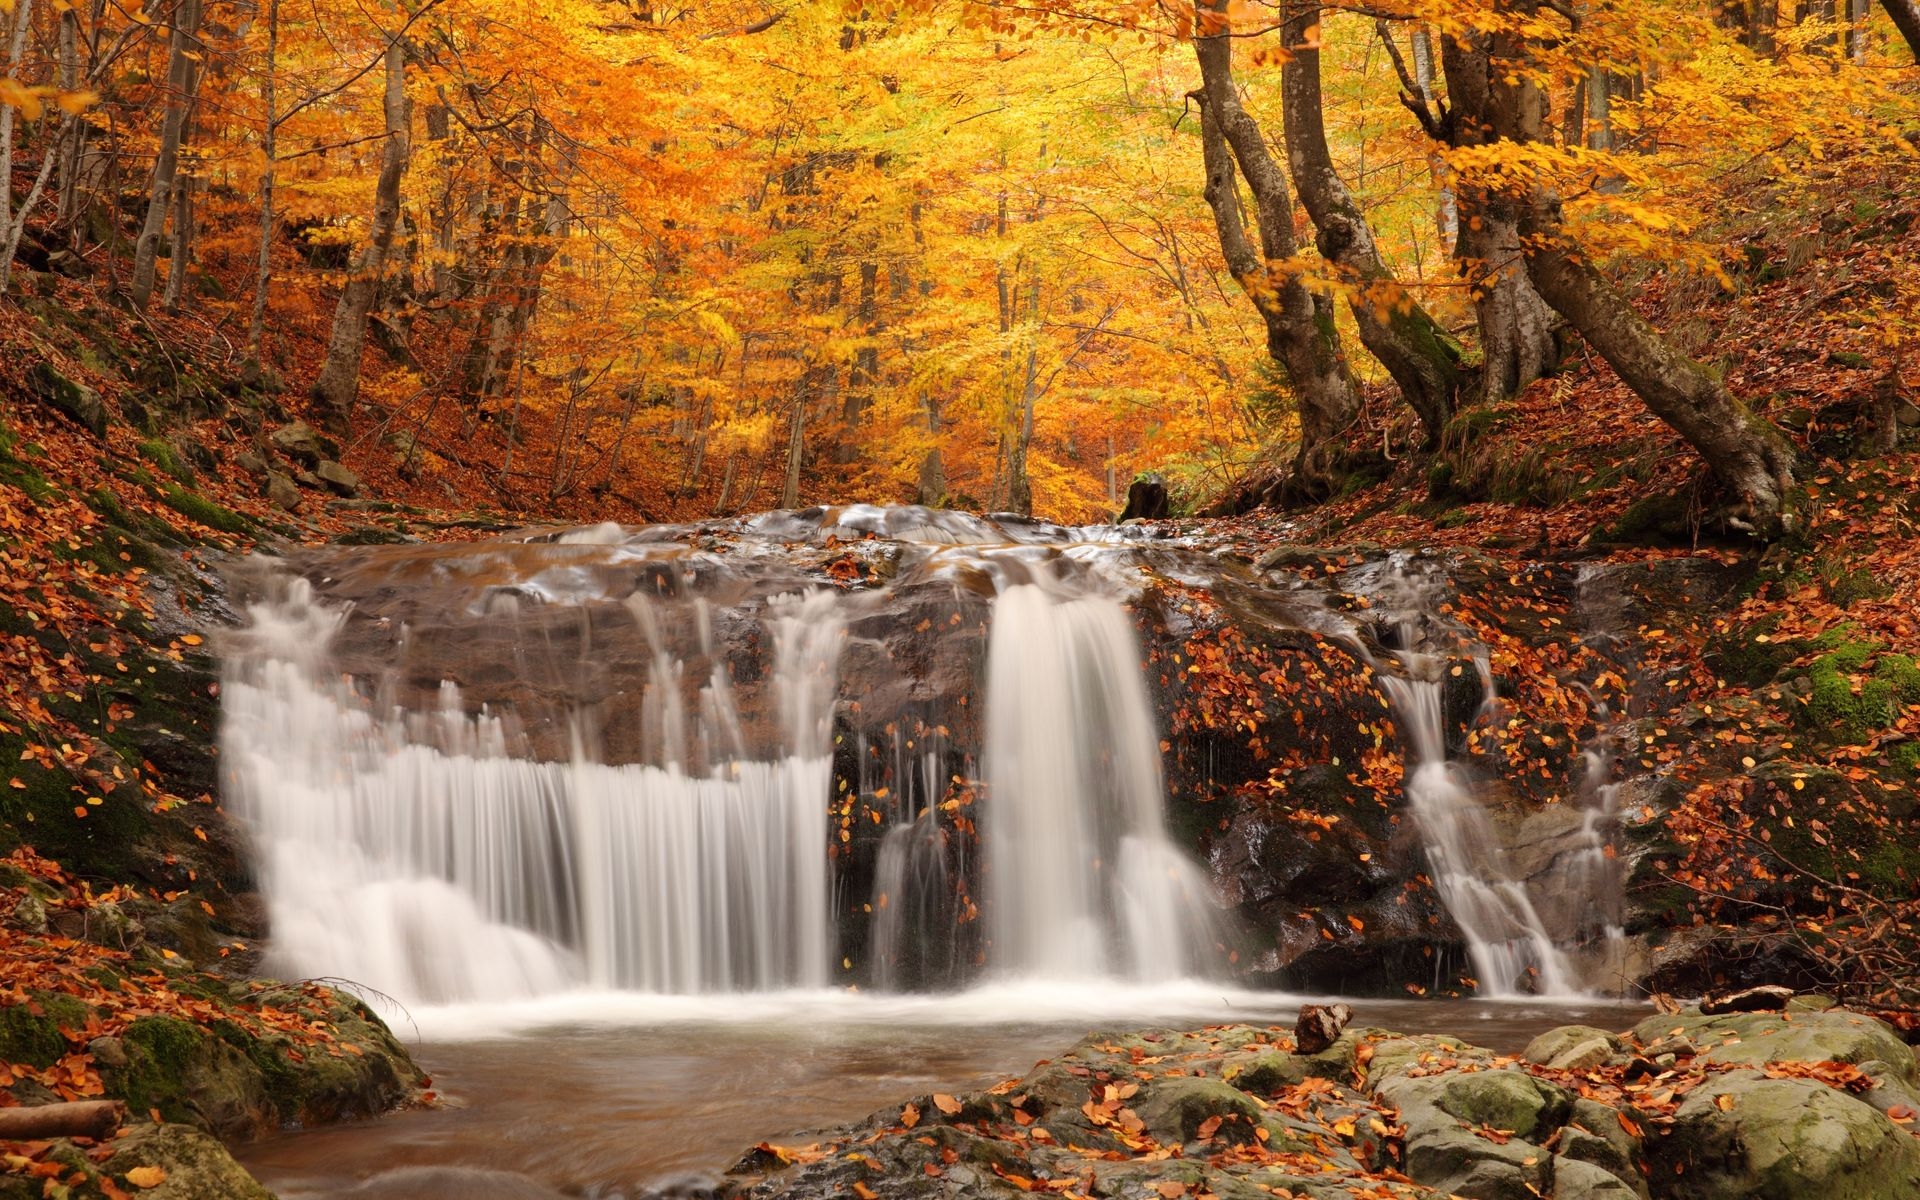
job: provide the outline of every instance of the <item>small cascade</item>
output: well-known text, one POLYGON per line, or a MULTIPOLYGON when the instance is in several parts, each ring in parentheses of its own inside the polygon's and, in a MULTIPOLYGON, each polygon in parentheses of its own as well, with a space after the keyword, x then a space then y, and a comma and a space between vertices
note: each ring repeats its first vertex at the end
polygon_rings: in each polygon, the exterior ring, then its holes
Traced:
MULTIPOLYGON (((1481 994, 1500 998, 1529 993, 1552 996, 1575 996, 1579 990, 1572 964, 1539 912, 1525 882, 1513 873, 1505 842, 1486 808, 1448 752, 1445 715, 1445 673, 1459 673, 1428 629, 1440 609, 1436 581, 1415 572, 1404 559, 1391 562, 1387 591, 1400 615, 1394 630, 1399 671, 1383 670, 1380 676, 1410 743, 1404 790, 1422 837, 1434 887, 1465 940, 1481 994)), ((1468 648, 1482 688, 1481 718, 1490 720, 1499 712, 1485 649, 1473 643, 1468 648)))
POLYGON ((1438 679, 1381 676, 1410 737, 1412 753, 1405 790, 1422 835, 1434 885, 1465 939, 1482 994, 1499 997, 1520 994, 1519 982, 1532 975, 1536 994, 1571 995, 1577 991, 1567 959, 1548 931, 1523 882, 1510 877, 1504 847, 1483 805, 1461 778, 1446 752, 1441 683, 1438 679))
MULTIPOLYGON (((679 993, 825 986, 834 963, 827 863, 830 724, 841 626, 828 596, 775 601, 769 617, 783 753, 766 761, 739 757, 740 726, 727 673, 717 664, 691 715, 683 697, 680 661, 656 652, 639 705, 651 762, 611 765, 593 761, 576 726, 573 761, 542 761, 510 752, 510 728, 501 716, 465 713, 457 687, 443 683, 438 713, 381 713, 346 680, 331 676, 329 649, 347 614, 318 601, 308 580, 294 577, 255 606, 228 662, 224 709, 230 799, 253 830, 273 926, 276 967, 288 973, 344 976, 411 1003, 526 997, 582 986, 679 993), (701 775, 686 768, 696 751, 708 766, 701 775)), ((652 607, 634 602, 633 614, 655 649, 662 643, 652 607)), ((680 606, 676 619, 702 615, 699 606, 680 606)))
POLYGON ((1193 974, 1212 945, 1210 888, 1203 872, 1174 846, 1165 831, 1159 738, 1132 628, 1120 603, 1100 595, 1057 595, 1035 582, 1005 587, 996 601, 989 652, 986 753, 987 807, 983 820, 991 964, 1001 972, 1058 977, 1118 977, 1141 982, 1193 974))

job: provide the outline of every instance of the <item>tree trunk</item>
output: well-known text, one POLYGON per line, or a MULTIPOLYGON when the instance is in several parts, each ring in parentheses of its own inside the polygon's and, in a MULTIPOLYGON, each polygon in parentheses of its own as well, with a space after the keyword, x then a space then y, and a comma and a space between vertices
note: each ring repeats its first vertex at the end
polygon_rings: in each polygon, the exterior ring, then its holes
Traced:
POLYGON ((1301 439, 1282 498, 1293 500, 1321 499, 1338 487, 1350 449, 1345 440, 1362 412, 1362 398, 1339 342, 1330 298, 1309 292, 1291 261, 1296 251, 1292 228, 1292 205, 1284 174, 1271 156, 1259 126, 1241 104, 1232 72, 1232 41, 1225 0, 1196 0, 1195 48, 1204 85, 1199 93, 1206 197, 1229 272, 1253 302, 1266 328, 1269 353, 1292 385, 1298 408, 1301 439), (1256 249, 1248 238, 1241 213, 1235 167, 1253 192, 1260 247, 1256 249))
MULTIPOLYGON (((41 170, 16 212, 13 203, 12 180, 15 139, 16 110, 12 104, 0 103, 0 295, 4 295, 10 283, 12 265, 29 215, 45 186, 60 153, 61 140, 44 154, 41 170)), ((31 0, 20 0, 14 14, 14 22, 7 44, 6 78, 16 78, 23 57, 31 21, 31 0)), ((62 122, 62 128, 71 123, 70 119, 62 122)))
POLYGON ((939 402, 931 391, 923 398, 928 430, 935 440, 923 459, 919 475, 916 498, 917 503, 932 507, 944 507, 948 490, 943 456, 939 440, 941 421, 939 402))
POLYGON ((1882 4, 1905 41, 1916 62, 1920 64, 1920 0, 1882 0, 1882 4))
POLYGON ((797 387, 791 419, 785 481, 782 493, 781 508, 793 509, 798 507, 802 464, 803 466, 806 410, 809 401, 812 378, 812 367, 806 367, 803 371, 797 387))
POLYGON ((386 50, 385 122, 386 143, 377 184, 370 242, 346 283, 335 310, 326 361, 311 391, 323 421, 334 428, 344 427, 359 387, 362 354, 369 311, 379 289, 400 212, 400 185, 409 160, 408 107, 405 89, 405 48, 396 38, 386 50))
MULTIPOLYGON (((156 282, 158 253, 177 180, 179 155, 197 69, 197 46, 202 0, 177 0, 173 16, 169 53, 168 92, 159 145, 151 179, 148 208, 136 245, 130 291, 134 304, 143 309, 148 305, 156 282)), ((175 258, 172 269, 179 271, 179 260, 175 258)))
POLYGON ((1028 468, 1028 456, 1034 428, 1035 408, 1039 389, 1038 370, 1038 345, 1040 320, 1041 284, 1036 271, 1030 294, 1030 336, 1019 405, 1016 411, 1007 468, 1008 486, 1007 510, 1025 516, 1032 516, 1031 482, 1028 468))
POLYGON ((99 1100, 41 1104, 0 1109, 0 1141, 34 1141, 57 1138, 84 1137, 100 1140, 110 1138, 126 1117, 126 1104, 116 1100, 99 1100))
POLYGON ((1343 281, 1355 289, 1348 299, 1364 345, 1383 364, 1423 426, 1429 447, 1436 444, 1452 414, 1459 385, 1458 355, 1444 331, 1399 284, 1381 258, 1365 214, 1334 168, 1324 129, 1319 40, 1321 10, 1318 3, 1292 3, 1282 36, 1289 55, 1283 69, 1283 120, 1287 153, 1295 187, 1317 230, 1317 246, 1323 258, 1338 268, 1343 281))
MULTIPOLYGON (((1695 447, 1736 500, 1723 515, 1728 525, 1768 539, 1792 527, 1795 455, 1791 445, 1772 425, 1749 412, 1713 373, 1673 347, 1618 294, 1596 268, 1565 242, 1558 198, 1535 185, 1517 198, 1520 233, 1529 274, 1540 294, 1601 355, 1647 407, 1695 447)), ((1491 107, 1497 137, 1523 143, 1538 139, 1546 117, 1546 97, 1527 72, 1531 46, 1516 31, 1518 23, 1495 35, 1490 50, 1491 107)), ((1499 7, 1509 17, 1535 18, 1538 0, 1500 0, 1499 7)))
POLYGON ((271 253, 276 222, 275 202, 277 138, 279 120, 276 111, 276 93, 280 0, 269 0, 266 16, 267 47, 262 82, 262 96, 265 119, 262 137, 263 165, 260 183, 261 197, 260 231, 258 247, 254 296, 249 327, 247 359, 256 364, 260 364, 272 275, 271 253))
MULTIPOLYGON (((1459 221, 1455 255, 1473 294, 1482 349, 1481 399, 1488 404, 1498 402, 1516 394, 1557 367, 1556 318, 1531 281, 1523 258, 1517 219, 1511 200, 1467 178, 1458 184, 1459 221)), ((1456 149, 1487 144, 1493 139, 1490 110, 1492 101, 1488 42, 1484 34, 1465 34, 1465 40, 1451 35, 1443 40, 1442 61, 1451 107, 1441 132, 1456 149)))
POLYGON ((184 303, 196 229, 194 198, 196 187, 195 179, 191 175, 175 179, 174 194, 173 230, 170 257, 170 268, 163 295, 163 304, 168 313, 178 313, 184 303))
POLYGON ((860 292, 855 314, 862 342, 849 369, 848 387, 843 400, 843 432, 837 460, 843 464, 851 464, 857 457, 857 443, 865 414, 871 403, 878 372, 878 348, 873 341, 880 329, 877 298, 879 266, 874 260, 860 263, 860 292))

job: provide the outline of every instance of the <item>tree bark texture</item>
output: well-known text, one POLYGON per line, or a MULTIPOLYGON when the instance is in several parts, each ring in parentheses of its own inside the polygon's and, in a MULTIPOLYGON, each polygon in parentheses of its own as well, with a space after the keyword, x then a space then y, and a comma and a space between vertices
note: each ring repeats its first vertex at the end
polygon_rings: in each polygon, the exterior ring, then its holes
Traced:
POLYGON ((1920 64, 1920 0, 1882 0, 1882 4, 1905 41, 1916 62, 1920 64))
POLYGON ((1437 444, 1453 412, 1459 387, 1458 354, 1444 331, 1400 285, 1383 261, 1364 211, 1335 169, 1325 134, 1319 44, 1321 9, 1318 3, 1295 3, 1290 5, 1282 36, 1289 55, 1283 70, 1283 121, 1288 159, 1295 188, 1317 231, 1316 245, 1322 257, 1337 268, 1342 282, 1352 289, 1348 298, 1363 344, 1384 366, 1424 428, 1429 446, 1437 444))
MULTIPOLYGON (((131 299, 142 310, 149 304, 156 281, 158 253, 170 209, 173 205, 180 150, 192 101, 192 93, 197 71, 196 55, 201 12, 201 0, 176 0, 169 51, 168 92, 159 145, 150 183, 148 208, 136 244, 130 287, 131 299)), ((177 272, 183 268, 177 252, 171 268, 177 272)))
POLYGON ((1322 499, 1336 488, 1350 450, 1345 439, 1362 412, 1362 398, 1338 339, 1331 298, 1310 292, 1291 262, 1296 252, 1291 198, 1284 174, 1271 155, 1257 122, 1241 105, 1232 73, 1232 47, 1225 0, 1197 0, 1195 48, 1204 84, 1199 94, 1207 199, 1228 271, 1254 304, 1265 325, 1269 352, 1293 388, 1299 412, 1300 440, 1286 489, 1290 500, 1322 499), (1249 241, 1235 174, 1244 177, 1253 195, 1259 247, 1249 241))
MULTIPOLYGON (((1515 395, 1559 365, 1555 333, 1558 320, 1529 277, 1522 250, 1517 218, 1512 200, 1468 179, 1458 184, 1459 223, 1455 254, 1473 294, 1482 347, 1481 400, 1495 403, 1515 395)), ((1492 87, 1487 36, 1483 34, 1444 37, 1441 58, 1451 107, 1442 125, 1442 133, 1454 148, 1483 145, 1495 138, 1491 121, 1492 87)))
MULTIPOLYGON (((1558 199, 1537 183, 1517 197, 1518 225, 1530 277, 1541 296, 1573 326, 1653 412, 1692 444, 1735 499, 1723 515, 1728 525, 1769 539, 1792 527, 1795 455, 1790 444, 1771 424, 1749 412, 1716 375, 1678 350, 1632 309, 1595 266, 1565 242, 1558 199)), ((1524 70, 1530 49, 1515 20, 1493 37, 1489 48, 1490 110, 1495 135, 1521 143, 1539 138, 1546 119, 1547 99, 1524 70)), ((1535 18, 1538 0, 1500 0, 1499 9, 1507 18, 1535 18)))
POLYGON ((353 270, 336 306, 325 364, 311 391, 323 421, 336 428, 344 426, 359 387, 362 355, 369 312, 379 290, 400 212, 400 187, 409 159, 409 117, 405 86, 405 50, 398 38, 387 47, 385 99, 386 140, 376 193, 369 243, 353 270))

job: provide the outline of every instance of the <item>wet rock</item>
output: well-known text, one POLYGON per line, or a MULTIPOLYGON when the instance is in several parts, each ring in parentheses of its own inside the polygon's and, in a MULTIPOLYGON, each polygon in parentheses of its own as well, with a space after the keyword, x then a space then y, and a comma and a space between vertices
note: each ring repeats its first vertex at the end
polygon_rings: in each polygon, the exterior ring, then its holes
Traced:
POLYGON ((1649 1017, 1632 1031, 1650 1055, 1661 1042, 1673 1039, 1696 1049, 1707 1062, 1726 1065, 1759 1065, 1771 1062, 1832 1062, 1855 1064, 1877 1061, 1887 1063, 1898 1080, 1912 1085, 1920 1076, 1913 1051, 1883 1023, 1861 1014, 1844 1011, 1793 1013, 1738 1013, 1707 1017, 1695 1009, 1649 1017))
POLYGON ((1920 1140, 1867 1104, 1810 1079, 1771 1079, 1754 1070, 1719 1074, 1689 1094, 1676 1112, 1672 1132, 1652 1150, 1653 1175, 1662 1196, 1683 1200, 1891 1200, 1920 1195, 1920 1140))
POLYGON ((44 361, 36 363, 28 375, 29 386, 46 404, 79 424, 97 437, 105 436, 108 418, 107 408, 98 392, 63 375, 50 364, 44 361))
POLYGON ((1574 1025, 1560 1027, 1538 1035, 1525 1048, 1523 1055, 1529 1062, 1555 1069, 1580 1070, 1600 1065, 1620 1049, 1619 1039, 1614 1035, 1594 1027, 1574 1025))
POLYGON ((360 480, 357 474, 338 462, 328 459, 320 462, 314 469, 314 476, 340 496, 349 498, 357 495, 360 485, 360 480))
POLYGON ((562 1200, 562 1194, 531 1178, 517 1173, 472 1167, 412 1166, 386 1171, 362 1182, 344 1195, 351 1200, 411 1200, 425 1196, 457 1196, 465 1200, 562 1200))

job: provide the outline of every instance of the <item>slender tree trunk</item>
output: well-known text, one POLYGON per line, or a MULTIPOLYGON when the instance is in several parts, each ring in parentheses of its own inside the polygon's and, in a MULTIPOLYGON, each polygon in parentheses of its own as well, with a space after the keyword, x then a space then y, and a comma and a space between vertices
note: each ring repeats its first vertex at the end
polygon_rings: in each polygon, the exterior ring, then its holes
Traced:
MULTIPOLYGON (((162 123, 159 147, 152 174, 147 212, 136 244, 130 291, 134 305, 143 309, 149 304, 156 281, 158 253, 173 199, 180 152, 197 71, 197 44, 201 13, 201 0, 177 0, 173 16, 169 53, 168 96, 162 123)), ((177 255, 171 268, 178 272, 180 265, 177 255)))
POLYGON ((1283 69, 1283 113, 1286 149, 1295 187, 1318 232, 1317 249, 1354 289, 1349 300, 1363 343, 1384 366, 1424 428, 1428 445, 1436 445, 1453 411, 1459 385, 1458 354, 1450 339, 1425 310, 1401 287, 1381 257, 1365 214, 1335 168, 1325 134, 1319 46, 1321 11, 1318 3, 1290 4, 1282 38, 1289 54, 1283 69))
POLYGON ((369 312, 380 286, 400 212, 400 188, 409 158, 408 106, 405 89, 405 47, 396 38, 386 49, 386 81, 384 101, 386 136, 368 245, 344 287, 336 307, 325 364, 311 391, 323 421, 336 428, 345 426, 359 387, 362 354, 369 312))
POLYGON ((1847 58, 1856 65, 1865 65, 1868 51, 1867 23, 1870 16, 1870 0, 1847 0, 1847 58))
POLYGON ((785 479, 780 506, 785 509, 798 508, 799 494, 804 453, 806 411, 809 400, 812 380, 812 367, 806 367, 803 371, 798 384, 791 417, 785 479))
POLYGON ((837 458, 843 465, 855 461, 861 426, 871 401, 878 374, 878 347, 874 343, 880 328, 878 312, 878 263, 870 260, 860 263, 860 291, 855 316, 861 332, 862 344, 856 352, 849 373, 848 387, 843 402, 842 418, 844 427, 837 458))
POLYGON ((1920 64, 1920 0, 1882 0, 1882 4, 1905 41, 1916 62, 1920 64))
MULTIPOLYGON (((1517 198, 1520 231, 1529 274, 1538 290, 1655 413, 1695 447, 1735 499, 1724 516, 1728 525, 1768 539, 1792 526, 1795 452, 1777 429, 1745 408, 1713 373, 1673 347, 1616 292, 1596 267, 1565 241, 1558 198, 1536 185, 1517 198)), ((1495 135, 1520 143, 1538 140, 1546 118, 1546 97, 1526 71, 1531 49, 1515 26, 1494 36, 1489 55, 1495 135)), ((1510 17, 1535 18, 1539 0, 1498 0, 1498 8, 1510 17)))
MULTIPOLYGON (((1557 319, 1530 279, 1523 256, 1517 218, 1511 199, 1465 178, 1458 185, 1461 218, 1455 256, 1473 294, 1482 349, 1482 399, 1489 404, 1507 399, 1557 367, 1558 353, 1554 335, 1557 319)), ((1488 40, 1482 33, 1445 37, 1441 54, 1451 108, 1440 132, 1455 148, 1479 146, 1494 140, 1490 111, 1492 102, 1488 40)))
POLYGON ((1295 267, 1292 204, 1285 176, 1272 157, 1259 126, 1241 104, 1232 72, 1232 41, 1225 0, 1196 0, 1195 48, 1204 86, 1199 93, 1206 197, 1229 272, 1254 304, 1265 325, 1269 352, 1292 386, 1298 407, 1301 440, 1281 499, 1302 501, 1324 498, 1337 487, 1352 449, 1345 441, 1362 412, 1362 398, 1338 339, 1331 299, 1308 291, 1295 267), (1260 246, 1256 249, 1246 233, 1236 181, 1236 169, 1252 191, 1260 246))
POLYGON ((275 207, 275 190, 277 178, 277 137, 279 122, 276 105, 280 0, 268 0, 266 19, 267 48, 262 85, 264 120, 262 147, 264 160, 260 182, 261 208, 254 295, 249 327, 247 357, 252 363, 260 364, 272 277, 272 248, 277 219, 275 207))
POLYGON ((1007 465, 1007 510, 1026 516, 1032 516, 1031 482, 1028 469, 1028 457, 1034 428, 1035 410, 1039 387, 1038 370, 1038 348, 1041 296, 1041 282, 1036 270, 1031 286, 1029 311, 1030 335, 1019 405, 1015 412, 1007 465))

